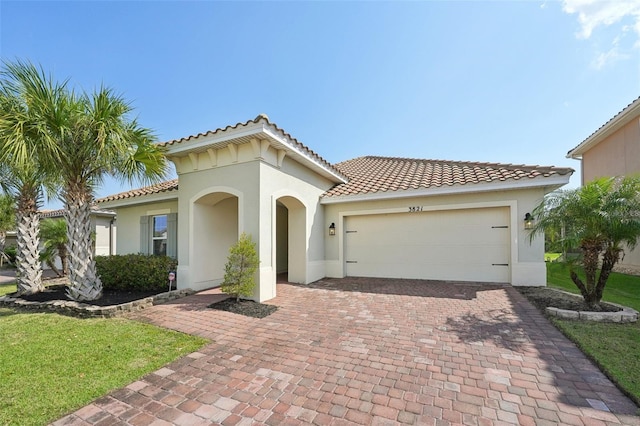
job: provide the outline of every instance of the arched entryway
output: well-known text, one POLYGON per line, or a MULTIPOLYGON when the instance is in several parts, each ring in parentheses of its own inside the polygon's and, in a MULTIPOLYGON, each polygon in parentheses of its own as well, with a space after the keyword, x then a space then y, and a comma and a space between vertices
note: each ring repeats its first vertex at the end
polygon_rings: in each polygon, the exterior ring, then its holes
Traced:
POLYGON ((224 192, 214 192, 202 196, 192 203, 193 214, 191 236, 193 240, 191 245, 192 280, 197 288, 206 288, 220 285, 224 278, 224 269, 230 247, 237 241, 239 236, 238 227, 239 220, 238 197, 230 193, 224 192))
POLYGON ((307 254, 306 221, 306 209, 303 203, 296 198, 291 196, 282 196, 276 200, 275 211, 276 220, 275 245, 275 258, 276 272, 280 278, 284 276, 287 281, 297 283, 307 283, 307 254))

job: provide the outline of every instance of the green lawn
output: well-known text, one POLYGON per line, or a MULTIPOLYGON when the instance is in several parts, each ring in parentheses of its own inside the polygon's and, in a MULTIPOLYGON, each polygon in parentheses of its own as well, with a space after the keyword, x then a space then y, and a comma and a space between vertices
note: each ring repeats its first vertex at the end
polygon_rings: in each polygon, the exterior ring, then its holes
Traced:
POLYGON ((17 288, 15 283, 11 283, 7 284, 1 284, 0 287, 0 296, 2 296, 17 291, 17 288))
MULTIPOLYGON (((640 404, 640 323, 626 324, 584 322, 553 319, 552 321, 592 359, 599 365, 601 369, 629 395, 636 403, 640 404)), ((624 305, 640 311, 640 277, 616 273, 612 273, 605 288, 603 299, 624 305)), ((547 263, 547 277, 549 286, 580 294, 578 290, 570 279, 568 266, 561 263, 547 263)))
POLYGON ((164 365, 181 356, 199 349, 207 342, 203 339, 124 319, 80 319, 53 314, 35 313, 21 313, 15 310, 0 308, 0 425, 44 425, 84 405, 116 388, 121 387, 164 365))

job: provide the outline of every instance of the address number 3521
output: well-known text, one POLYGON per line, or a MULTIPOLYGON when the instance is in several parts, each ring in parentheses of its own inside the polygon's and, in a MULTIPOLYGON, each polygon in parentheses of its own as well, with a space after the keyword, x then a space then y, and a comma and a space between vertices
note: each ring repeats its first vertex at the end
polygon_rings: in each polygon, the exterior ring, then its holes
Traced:
POLYGON ((419 212, 423 211, 423 206, 409 206, 408 209, 409 212, 419 212))

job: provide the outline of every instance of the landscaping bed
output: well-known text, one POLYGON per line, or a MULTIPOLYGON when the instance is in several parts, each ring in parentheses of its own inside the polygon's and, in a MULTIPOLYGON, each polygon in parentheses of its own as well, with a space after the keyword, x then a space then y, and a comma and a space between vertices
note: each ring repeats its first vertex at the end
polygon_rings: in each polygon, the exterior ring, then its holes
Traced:
POLYGON ((273 305, 264 304, 249 300, 240 300, 238 301, 234 298, 230 298, 214 303, 208 306, 210 308, 234 313, 250 317, 259 318, 264 318, 276 311, 277 307, 273 305))
POLYGON ((587 305, 584 301, 582 297, 570 294, 547 287, 514 287, 530 301, 536 307, 543 311, 550 307, 566 310, 579 311, 610 312, 617 312, 623 309, 620 307, 603 301, 594 308, 587 305))

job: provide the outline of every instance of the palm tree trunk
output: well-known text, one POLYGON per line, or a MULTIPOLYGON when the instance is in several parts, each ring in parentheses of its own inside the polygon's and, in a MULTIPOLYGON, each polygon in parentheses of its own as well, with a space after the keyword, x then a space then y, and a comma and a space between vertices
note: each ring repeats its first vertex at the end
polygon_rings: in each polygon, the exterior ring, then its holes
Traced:
POLYGON ((103 287, 100 279, 97 275, 95 262, 92 249, 90 210, 91 195, 84 191, 81 184, 74 187, 66 187, 65 197, 68 240, 69 270, 69 277, 70 285, 68 289, 69 297, 77 301, 90 301, 98 299, 102 296, 103 287))
POLYGON ((17 271, 17 293, 21 295, 31 294, 39 292, 44 289, 42 282, 42 270, 41 263, 39 259, 39 214, 31 209, 23 210, 19 208, 17 216, 17 251, 16 255, 17 271))

